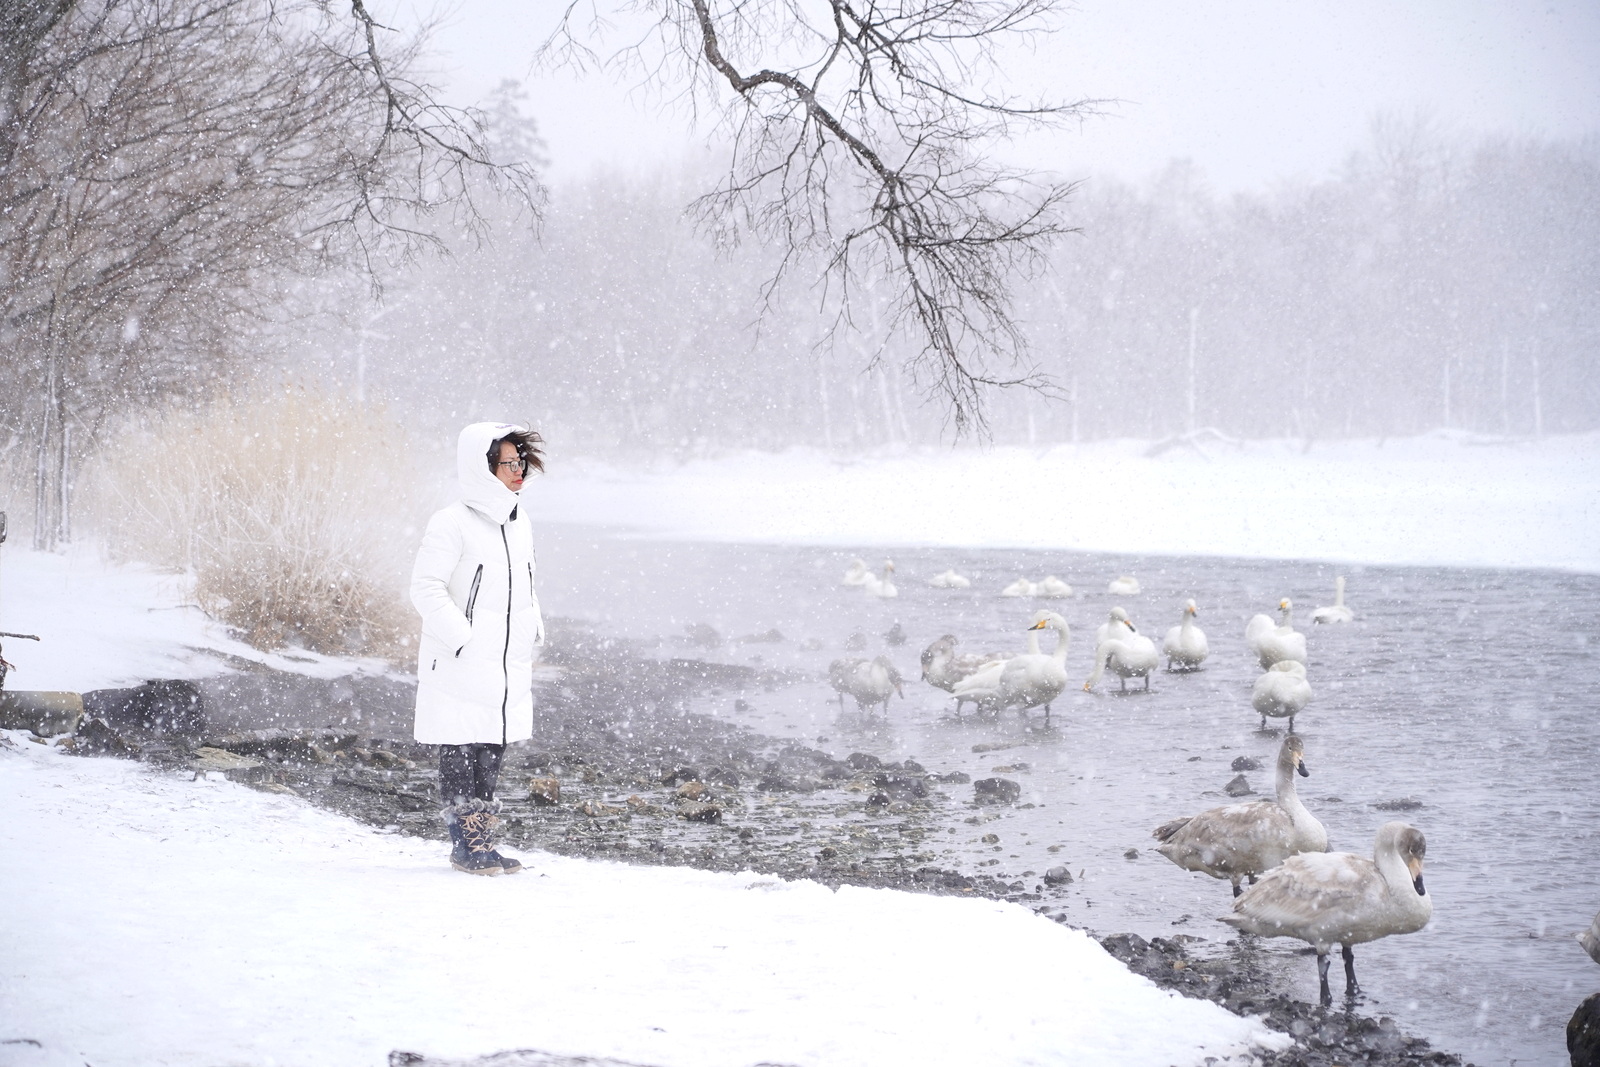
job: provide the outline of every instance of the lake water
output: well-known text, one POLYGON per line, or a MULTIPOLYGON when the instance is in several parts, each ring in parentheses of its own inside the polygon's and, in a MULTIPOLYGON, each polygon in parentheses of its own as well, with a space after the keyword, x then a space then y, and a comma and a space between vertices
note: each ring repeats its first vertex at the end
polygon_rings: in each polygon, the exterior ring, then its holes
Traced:
MULTIPOLYGON (((830 549, 634 541, 572 526, 540 531, 540 592, 545 608, 682 656, 685 626, 706 623, 728 640, 705 657, 796 670, 812 680, 772 692, 708 694, 694 709, 843 755, 856 750, 985 778, 1004 765, 1034 808, 1009 808, 979 825, 953 820, 941 865, 1037 883, 1043 870, 1064 864, 1077 880, 1050 905, 1096 933, 1191 934, 1224 943, 1234 932, 1214 920, 1230 907, 1229 884, 1181 870, 1152 850, 1151 829, 1165 820, 1234 801, 1221 792, 1239 755, 1263 763, 1245 776, 1259 795, 1270 796, 1279 733, 1261 733, 1249 692, 1259 669, 1242 640, 1246 619, 1290 596, 1307 643, 1313 703, 1296 721, 1312 776, 1299 779, 1300 797, 1329 830, 1332 849, 1369 855, 1378 825, 1403 818, 1427 834, 1427 882, 1436 910, 1426 930, 1356 948, 1363 1012, 1392 1015, 1404 1029, 1481 1064, 1565 1064, 1564 1024, 1579 1001, 1600 988, 1600 972, 1573 940, 1600 905, 1600 578, 1556 573, 1374 567, 1214 558, 1149 558, 1006 550, 892 550, 900 597, 883 602, 839 582, 853 554, 830 549), (1153 676, 1151 692, 1118 696, 1112 676, 1093 694, 1069 688, 1045 725, 1042 711, 956 717, 950 696, 918 680, 920 650, 942 633, 957 634, 965 651, 1021 649, 1033 609, 1051 606, 1073 627, 1067 673, 1078 682, 1090 673, 1093 630, 1118 603, 1157 644, 1192 596, 1212 650, 1202 672, 1153 676), (842 711, 825 679, 831 659, 888 652, 906 679, 905 700, 893 699, 886 717, 842 711), (998 597, 1012 579, 1055 574, 1074 585, 1074 597, 1059 602, 998 597), (1345 574, 1355 623, 1312 627, 1310 608, 1332 602, 1335 574, 1345 574), (950 566, 974 580, 969 590, 932 589, 924 579, 950 566), (1119 573, 1138 577, 1141 594, 1113 599, 1105 587, 1119 573), (743 644, 732 639, 778 629, 785 641, 743 644), (882 638, 897 621, 909 640, 892 648, 882 638), (1395 813, 1375 806, 1404 798, 1421 804, 1395 813), (868 638, 863 652, 845 650, 855 633, 868 638), (975 754, 974 745, 1015 746, 975 754)), ((1262 952, 1286 993, 1309 1001, 1317 996, 1314 959, 1297 940, 1270 939, 1262 952)), ((884 551, 858 553, 877 566, 884 551)))

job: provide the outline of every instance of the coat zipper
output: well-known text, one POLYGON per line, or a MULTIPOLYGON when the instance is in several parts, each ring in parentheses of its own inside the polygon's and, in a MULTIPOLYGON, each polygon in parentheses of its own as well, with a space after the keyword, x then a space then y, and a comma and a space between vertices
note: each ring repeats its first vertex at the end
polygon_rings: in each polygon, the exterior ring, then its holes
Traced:
POLYGON ((507 710, 509 695, 509 681, 508 660, 513 591, 513 570, 508 541, 505 530, 505 525, 500 526, 507 565, 507 594, 505 627, 504 631, 505 635, 502 657, 503 687, 502 712, 502 744, 508 744, 507 710))

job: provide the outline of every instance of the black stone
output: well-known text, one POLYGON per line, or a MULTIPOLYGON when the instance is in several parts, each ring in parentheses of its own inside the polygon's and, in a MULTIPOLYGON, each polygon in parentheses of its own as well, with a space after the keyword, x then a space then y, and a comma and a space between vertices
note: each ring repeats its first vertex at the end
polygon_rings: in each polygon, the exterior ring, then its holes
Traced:
POLYGON ((1004 804, 1013 804, 1020 798, 1021 790, 1019 783, 1003 778, 994 777, 976 780, 973 784, 975 797, 979 803, 1004 804))

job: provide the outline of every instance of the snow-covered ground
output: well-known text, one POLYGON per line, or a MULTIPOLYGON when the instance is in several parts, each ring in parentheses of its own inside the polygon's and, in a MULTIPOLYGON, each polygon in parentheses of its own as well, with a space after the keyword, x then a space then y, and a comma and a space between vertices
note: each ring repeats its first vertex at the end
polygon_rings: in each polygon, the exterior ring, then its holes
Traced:
POLYGON ((900 450, 849 460, 810 450, 742 454, 644 470, 579 461, 533 484, 537 513, 545 520, 627 528, 643 535, 681 539, 855 546, 930 545, 1042 548, 1170 555, 1218 555, 1372 563, 1547 568, 1600 572, 1600 433, 1517 440, 1490 440, 1443 432, 1419 438, 1306 443, 1280 441, 1226 442, 1202 437, 1198 447, 1175 445, 1152 456, 1149 442, 1117 441, 1043 447, 900 450))
POLYGON ((1210 1004, 1168 994, 1123 968, 1088 937, 1009 904, 777 881, 768 878, 534 856, 530 872, 491 879, 462 876, 444 864, 443 846, 376 832, 297 800, 218 781, 188 779, 129 762, 69 757, 12 732, 0 737, 0 1042, 0 1065, 167 1064, 381 1065, 393 1048, 460 1057, 526 1047, 687 1067, 726 1065, 1070 1064, 1076 1067, 1193 1064, 1288 1040, 1210 1004))

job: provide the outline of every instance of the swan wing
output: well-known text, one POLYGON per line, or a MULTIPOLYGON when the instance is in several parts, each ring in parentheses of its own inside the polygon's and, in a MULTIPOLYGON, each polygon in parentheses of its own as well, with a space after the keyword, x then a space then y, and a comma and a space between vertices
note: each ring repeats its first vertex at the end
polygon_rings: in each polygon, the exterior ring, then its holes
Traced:
POLYGON ((1373 916, 1383 913, 1388 894, 1387 886, 1373 860, 1347 853, 1298 853, 1263 875, 1258 883, 1234 901, 1233 914, 1222 919, 1241 929, 1266 936, 1295 936, 1318 946, 1355 937, 1358 931, 1368 926, 1373 916))

